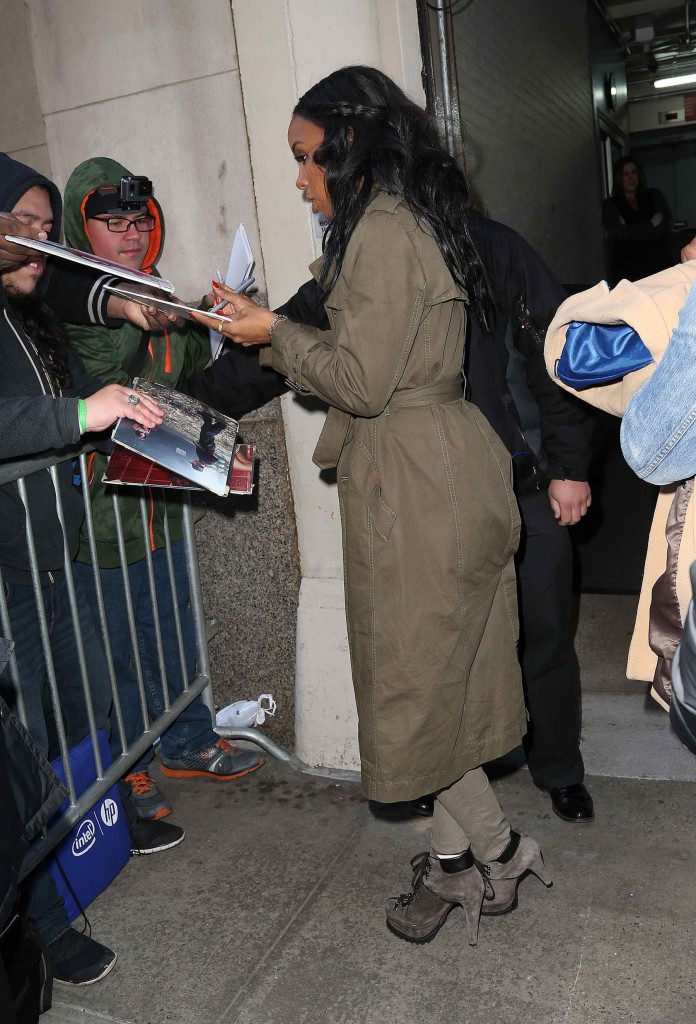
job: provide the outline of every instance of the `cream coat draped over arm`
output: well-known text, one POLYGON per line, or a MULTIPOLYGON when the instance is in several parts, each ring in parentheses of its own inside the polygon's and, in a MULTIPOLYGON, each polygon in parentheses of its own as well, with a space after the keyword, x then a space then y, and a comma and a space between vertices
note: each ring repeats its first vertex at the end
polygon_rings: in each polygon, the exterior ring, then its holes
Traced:
MULTIPOLYGON (((638 282, 621 281, 610 291, 605 281, 584 292, 571 296, 559 309, 546 334, 545 355, 548 372, 559 385, 591 405, 617 416, 622 416, 630 398, 650 376, 665 351, 679 318, 679 312, 689 290, 696 279, 696 260, 670 268, 638 282), (627 324, 635 330, 655 360, 652 364, 626 375, 618 381, 576 391, 563 383, 556 375, 556 365, 562 353, 569 324, 574 321, 601 324, 627 324)), ((654 585, 667 569, 667 583, 674 596, 675 615, 685 616, 691 594, 689 568, 696 555, 696 520, 694 502, 690 499, 679 512, 679 537, 670 525, 672 548, 668 548, 668 522, 679 483, 660 488, 650 534, 638 609, 626 671, 629 678, 655 682, 658 657, 650 641, 651 618, 655 620, 655 607, 651 609, 654 585)), ((654 687, 653 696, 665 707, 670 694, 654 687)))

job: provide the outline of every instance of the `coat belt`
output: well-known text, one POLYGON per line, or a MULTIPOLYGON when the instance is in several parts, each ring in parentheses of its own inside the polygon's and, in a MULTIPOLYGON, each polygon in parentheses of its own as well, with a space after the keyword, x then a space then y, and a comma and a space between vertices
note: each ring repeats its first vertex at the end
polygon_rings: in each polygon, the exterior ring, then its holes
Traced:
MULTIPOLYGON (((457 401, 463 397, 463 377, 451 381, 441 382, 396 392, 381 415, 388 415, 393 410, 410 407, 429 406, 457 401)), ((313 462, 322 469, 328 469, 336 466, 348 432, 354 418, 348 414, 335 408, 330 408, 313 456, 313 462)))
POLYGON ((385 410, 388 415, 390 410, 408 407, 427 406, 452 402, 463 398, 463 378, 458 378, 453 381, 440 382, 420 387, 395 392, 385 410))

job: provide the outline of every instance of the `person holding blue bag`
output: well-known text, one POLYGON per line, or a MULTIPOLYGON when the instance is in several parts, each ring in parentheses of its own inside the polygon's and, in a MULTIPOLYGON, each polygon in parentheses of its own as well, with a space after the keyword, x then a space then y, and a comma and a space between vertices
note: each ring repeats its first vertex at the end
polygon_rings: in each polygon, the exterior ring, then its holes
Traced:
POLYGON ((636 621, 628 657, 627 677, 651 683, 651 696, 668 712, 672 696, 671 669, 692 594, 689 568, 696 555, 696 506, 693 500, 694 480, 687 458, 694 402, 693 389, 688 389, 693 360, 688 357, 692 333, 696 261, 688 261, 634 283, 624 279, 611 291, 604 281, 562 303, 547 332, 545 343, 546 369, 560 385, 596 407, 619 417, 628 416, 621 434, 624 453, 645 478, 661 485, 650 533, 636 621))

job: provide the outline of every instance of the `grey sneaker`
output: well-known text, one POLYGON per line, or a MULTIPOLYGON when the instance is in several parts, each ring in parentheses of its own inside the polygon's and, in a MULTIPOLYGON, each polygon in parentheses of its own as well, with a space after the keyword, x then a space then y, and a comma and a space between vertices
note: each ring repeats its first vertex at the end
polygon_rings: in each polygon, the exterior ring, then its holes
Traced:
POLYGON ((147 770, 130 773, 123 779, 128 785, 133 806, 139 817, 144 820, 159 820, 169 815, 172 810, 172 806, 152 779, 147 770))
POLYGON ((235 779, 255 771, 264 764, 264 758, 253 750, 237 750, 225 739, 220 739, 212 747, 193 755, 188 755, 178 759, 162 758, 161 771, 166 776, 180 778, 203 776, 222 781, 235 779))

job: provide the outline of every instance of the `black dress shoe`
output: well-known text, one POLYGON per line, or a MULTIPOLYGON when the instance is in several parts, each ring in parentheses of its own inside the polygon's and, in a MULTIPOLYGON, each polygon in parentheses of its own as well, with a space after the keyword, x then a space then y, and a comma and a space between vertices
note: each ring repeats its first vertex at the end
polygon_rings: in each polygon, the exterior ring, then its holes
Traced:
POLYGON ((411 814, 410 803, 407 801, 400 801, 389 803, 384 803, 373 800, 369 800, 369 809, 373 816, 380 820, 394 822, 405 821, 411 819, 411 814))
POLYGON ((410 802, 410 809, 412 814, 420 816, 429 817, 433 816, 435 797, 433 794, 427 794, 410 802))
POLYGON ((594 820, 594 811, 592 797, 582 782, 568 786, 549 789, 553 812, 565 821, 580 823, 588 823, 594 820))

